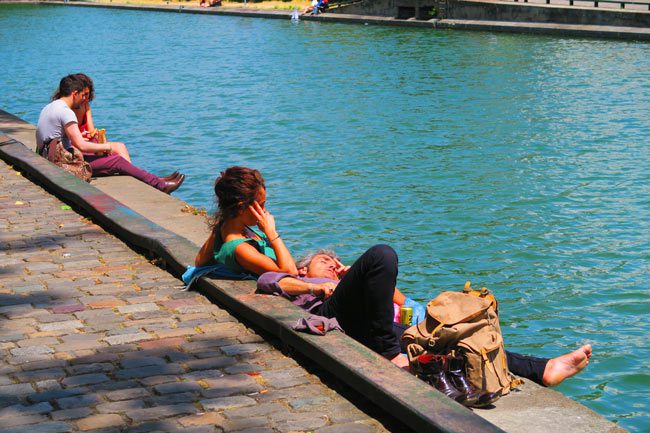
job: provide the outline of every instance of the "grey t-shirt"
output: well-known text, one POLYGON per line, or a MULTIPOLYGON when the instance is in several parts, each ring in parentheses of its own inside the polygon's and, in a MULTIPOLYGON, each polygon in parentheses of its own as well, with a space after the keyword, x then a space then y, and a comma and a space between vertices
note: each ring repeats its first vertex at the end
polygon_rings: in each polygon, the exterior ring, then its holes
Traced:
POLYGON ((70 140, 65 133, 65 126, 72 122, 77 123, 77 119, 75 114, 69 106, 61 99, 57 99, 44 107, 40 114, 36 130, 37 152, 40 154, 45 143, 49 143, 52 139, 60 140, 65 148, 71 150, 71 144, 70 140))

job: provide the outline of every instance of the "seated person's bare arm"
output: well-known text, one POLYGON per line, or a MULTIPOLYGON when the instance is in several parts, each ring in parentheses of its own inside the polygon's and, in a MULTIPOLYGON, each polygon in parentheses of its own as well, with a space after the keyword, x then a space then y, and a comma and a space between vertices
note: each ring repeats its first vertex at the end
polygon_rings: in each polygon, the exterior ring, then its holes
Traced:
POLYGON ((250 272, 260 275, 266 272, 283 272, 292 274, 296 274, 295 265, 284 267, 279 266, 273 259, 261 253, 253 246, 246 242, 244 242, 235 247, 235 258, 239 265, 250 272))
POLYGON ((83 152, 90 153, 102 153, 106 152, 110 153, 112 149, 110 143, 94 143, 85 140, 82 135, 76 122, 70 122, 65 127, 65 131, 71 142, 74 147, 83 152))
MULTIPOLYGON (((91 110, 89 103, 86 103, 84 107, 84 111, 86 118, 87 130, 81 133, 84 139, 89 140, 96 136, 97 136, 97 131, 95 128, 91 110)), ((75 113, 77 116, 80 125, 81 120, 76 110, 75 113)))
POLYGON ((311 283, 300 280, 296 278, 287 277, 281 279, 278 283, 284 292, 290 295, 297 295, 311 293, 317 296, 320 296, 324 299, 329 298, 332 294, 336 287, 336 283, 332 282, 318 283, 311 283))
MULTIPOLYGON (((275 263, 279 271, 289 273, 293 275, 298 273, 295 263, 289 251, 276 229, 275 220, 272 214, 267 210, 256 200, 249 208, 257 220, 257 225, 264 233, 268 237, 269 242, 275 253, 276 257, 275 263)), ((235 251, 237 260, 244 268, 249 269, 241 263, 237 254, 237 248, 235 251)), ((277 271, 274 269, 268 269, 264 267, 262 272, 277 271)), ((264 265, 268 262, 265 262, 261 265, 264 265)))
POLYGON ((393 299, 394 303, 401 306, 405 304, 406 296, 397 288, 395 288, 393 299))
POLYGON ((201 248, 197 255, 195 259, 195 266, 203 266, 211 264, 214 260, 214 243, 216 234, 214 230, 212 230, 210 235, 201 248))

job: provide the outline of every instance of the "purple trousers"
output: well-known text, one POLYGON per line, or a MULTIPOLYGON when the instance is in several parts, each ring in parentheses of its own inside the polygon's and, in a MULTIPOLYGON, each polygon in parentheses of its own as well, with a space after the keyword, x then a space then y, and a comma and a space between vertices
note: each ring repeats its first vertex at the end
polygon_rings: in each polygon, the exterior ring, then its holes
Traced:
POLYGON ((165 187, 165 181, 157 176, 138 168, 120 156, 115 154, 107 156, 94 154, 84 153, 84 160, 89 163, 92 169, 92 175, 98 177, 116 175, 129 175, 160 190, 165 187))

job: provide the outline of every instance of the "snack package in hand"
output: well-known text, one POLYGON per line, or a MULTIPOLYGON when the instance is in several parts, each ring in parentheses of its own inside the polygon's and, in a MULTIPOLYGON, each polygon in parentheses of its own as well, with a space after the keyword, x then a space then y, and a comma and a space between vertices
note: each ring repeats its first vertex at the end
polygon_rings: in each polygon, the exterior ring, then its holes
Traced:
POLYGON ((106 143, 107 141, 106 136, 105 129, 101 129, 97 130, 97 135, 98 143, 106 143))

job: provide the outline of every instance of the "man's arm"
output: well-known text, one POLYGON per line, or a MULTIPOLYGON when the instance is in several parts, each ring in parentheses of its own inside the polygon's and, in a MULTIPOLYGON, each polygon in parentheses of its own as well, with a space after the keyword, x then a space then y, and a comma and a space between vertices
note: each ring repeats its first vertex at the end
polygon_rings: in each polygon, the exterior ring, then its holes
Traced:
POLYGON ((313 283, 303 281, 294 275, 277 272, 266 272, 259 277, 257 284, 258 290, 265 293, 280 295, 284 294, 294 296, 304 294, 312 294, 316 296, 321 296, 325 299, 331 295, 336 286, 335 282, 313 283))
POLYGON ((76 122, 70 122, 65 125, 65 132, 74 147, 83 152, 90 153, 99 153, 106 152, 110 153, 112 150, 110 143, 94 143, 85 140, 82 135, 76 122))
POLYGON ((291 295, 310 294, 323 297, 321 298, 325 299, 329 298, 332 294, 336 287, 336 283, 332 282, 318 283, 320 284, 306 282, 295 278, 283 278, 278 283, 282 290, 286 293, 291 295))

